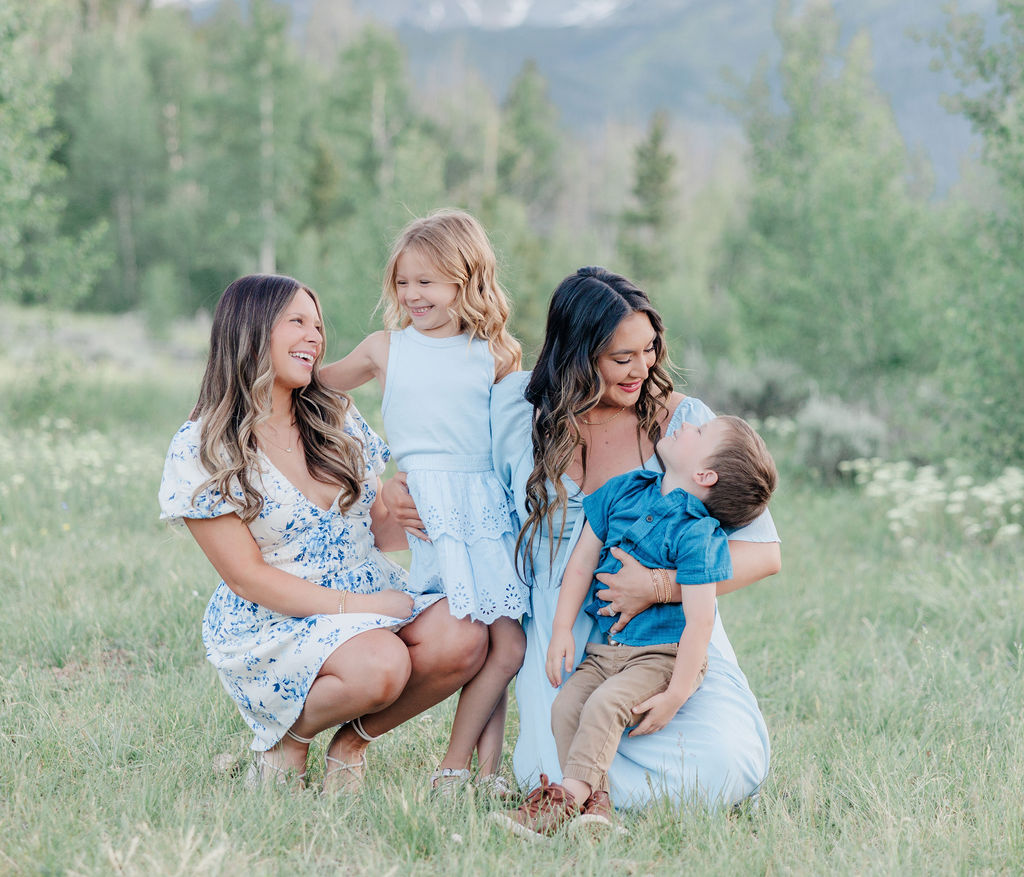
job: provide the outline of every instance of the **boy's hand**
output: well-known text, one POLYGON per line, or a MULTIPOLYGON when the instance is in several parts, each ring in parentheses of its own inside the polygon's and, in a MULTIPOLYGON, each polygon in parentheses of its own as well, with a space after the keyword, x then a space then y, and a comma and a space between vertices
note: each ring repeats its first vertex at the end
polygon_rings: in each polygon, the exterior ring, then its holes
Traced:
POLYGON ((666 726, 676 714, 687 698, 681 699, 675 694, 667 690, 655 695, 634 707, 631 711, 636 715, 646 713, 642 721, 629 733, 630 737, 650 734, 660 730, 666 726))
POLYGON ((562 668, 567 673, 572 672, 575 650, 574 638, 570 630, 554 629, 547 653, 546 666, 547 676, 553 687, 558 687, 562 681, 562 668))

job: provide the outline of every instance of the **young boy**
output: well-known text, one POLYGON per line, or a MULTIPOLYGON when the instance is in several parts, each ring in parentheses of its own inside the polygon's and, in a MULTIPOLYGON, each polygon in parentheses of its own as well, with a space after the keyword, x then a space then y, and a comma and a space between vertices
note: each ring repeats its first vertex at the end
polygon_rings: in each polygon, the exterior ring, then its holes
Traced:
POLYGON ((608 825, 612 814, 607 774, 624 729, 639 719, 629 736, 648 734, 664 727, 701 683, 707 667, 707 650, 714 622, 716 583, 733 575, 724 527, 734 529, 751 521, 764 510, 777 483, 777 470, 760 436, 741 418, 722 416, 699 427, 686 424, 656 445, 666 472, 638 470, 613 478, 583 501, 587 522, 563 576, 547 658, 547 674, 554 687, 562 683, 562 667, 570 673, 576 650, 571 628, 582 606, 597 622, 605 641, 587 644, 587 655, 559 693, 552 708, 552 725, 563 775, 562 784, 548 784, 546 775, 518 810, 495 815, 513 831, 524 836, 550 835, 572 819, 608 825), (603 588, 594 573, 615 572, 620 565, 609 553, 616 545, 652 570, 658 602, 630 620, 624 628, 613 635, 609 632, 616 619, 601 612, 605 605, 594 594, 603 588), (676 579, 682 586, 682 610, 670 603, 671 586, 657 571, 676 569, 676 579))

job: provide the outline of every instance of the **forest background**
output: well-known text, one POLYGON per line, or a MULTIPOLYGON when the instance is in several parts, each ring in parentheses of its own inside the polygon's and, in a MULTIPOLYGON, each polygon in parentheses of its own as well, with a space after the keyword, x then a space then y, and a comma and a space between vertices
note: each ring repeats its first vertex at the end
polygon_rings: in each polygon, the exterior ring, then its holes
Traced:
MULTIPOLYGON (((1024 14, 1019 3, 979 4, 985 16, 948 10, 916 39, 956 90, 944 97, 950 111, 970 121, 977 144, 953 185, 946 158, 941 193, 924 148, 908 149, 888 100, 873 79, 872 39, 865 29, 840 38, 840 19, 830 2, 780 3, 774 15, 775 44, 748 79, 725 70, 707 103, 719 102, 743 136, 707 143, 663 109, 640 121, 563 124, 537 65, 528 59, 500 97, 467 69, 456 88, 412 82, 397 32, 356 13, 350 3, 295 4, 303 20, 293 21, 290 6, 269 1, 204 3, 196 16, 186 7, 128 0, 10 2, 0 12, 2 140, 0 144, 0 278, 3 301, 62 310, 142 313, 155 339, 176 320, 207 312, 230 279, 253 270, 289 272, 321 291, 331 331, 330 352, 340 355, 370 329, 388 244, 408 218, 446 204, 477 213, 494 239, 528 357, 537 345, 547 298, 559 279, 580 264, 605 264, 644 285, 666 317, 677 363, 698 378, 694 389, 719 407, 751 416, 795 418, 813 468, 829 480, 842 458, 883 455, 934 463, 956 456, 990 474, 1024 456, 1023 356, 1019 332, 1024 271, 1024 142, 1021 49, 1024 14)), ((438 50, 456 51, 437 34, 438 50)))
POLYGON ((411 80, 396 32, 355 14, 348 4, 315 4, 298 34, 287 6, 261 0, 217 3, 196 21, 187 8, 111 0, 4 4, 0 29, 4 61, 0 276, 5 301, 84 311, 140 311, 156 337, 175 319, 208 310, 228 281, 251 270, 291 272, 322 292, 332 332, 330 351, 341 354, 369 329, 388 243, 408 218, 444 204, 476 212, 494 238, 516 307, 514 324, 528 351, 535 350, 547 297, 559 279, 579 264, 605 264, 644 284, 667 318, 677 362, 701 375, 700 393, 748 415, 797 416, 800 431, 839 423, 822 406, 863 405, 863 413, 840 418, 849 435, 819 437, 843 445, 825 464, 831 478, 837 457, 889 454, 926 462, 964 454, 988 470, 1020 459, 1024 450, 1024 409, 1015 399, 1024 378, 1020 343, 1024 164, 1021 117, 1021 5, 1006 2, 989 16, 948 14, 943 30, 919 35, 934 47, 934 61, 964 85, 947 104, 970 121, 981 148, 941 196, 923 149, 908 150, 889 103, 873 80, 871 39, 863 30, 841 42, 837 14, 829 3, 781 4, 775 13, 776 62, 743 81, 723 75, 720 95, 745 137, 717 145, 711 160, 688 162, 686 124, 658 111, 641 130, 608 119, 598 129, 562 125, 539 68, 528 60, 500 99, 470 74, 459 89, 424 95, 411 80))

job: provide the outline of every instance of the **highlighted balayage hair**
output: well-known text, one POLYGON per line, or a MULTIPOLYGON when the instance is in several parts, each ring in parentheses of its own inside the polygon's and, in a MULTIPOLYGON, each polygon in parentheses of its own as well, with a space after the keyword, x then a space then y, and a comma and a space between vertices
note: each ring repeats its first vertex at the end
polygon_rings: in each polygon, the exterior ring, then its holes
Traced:
MULTIPOLYGON (((249 473, 260 469, 255 428, 269 417, 275 375, 271 364, 270 339, 272 330, 298 291, 309 293, 322 320, 320 304, 313 290, 290 277, 275 275, 247 275, 228 285, 217 304, 212 325, 209 357, 191 419, 201 420, 200 461, 211 477, 196 490, 196 495, 211 486, 234 507, 246 524, 258 516, 264 499, 250 479, 249 473), (241 488, 241 499, 232 493, 233 484, 241 488)), ((345 414, 351 401, 348 396, 331 392, 319 380, 319 367, 325 352, 321 345, 308 385, 292 390, 293 413, 301 438, 308 470, 316 480, 341 485, 337 508, 344 514, 358 498, 366 469, 361 442, 344 431, 345 414)))

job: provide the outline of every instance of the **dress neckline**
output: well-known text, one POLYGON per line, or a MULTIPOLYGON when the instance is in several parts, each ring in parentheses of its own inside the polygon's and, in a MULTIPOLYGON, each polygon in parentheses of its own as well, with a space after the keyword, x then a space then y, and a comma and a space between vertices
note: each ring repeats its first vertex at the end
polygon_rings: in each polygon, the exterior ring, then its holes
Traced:
POLYGON ((469 340, 468 333, 464 332, 449 336, 440 337, 428 336, 420 332, 410 325, 399 331, 415 341, 427 347, 442 348, 454 347, 467 344, 469 340))
POLYGON ((329 514, 334 514, 337 510, 337 501, 342 492, 343 488, 340 487, 328 507, 324 508, 304 494, 298 487, 293 484, 290 480, 273 462, 261 448, 258 453, 274 472, 279 480, 299 496, 308 504, 322 513, 329 514))
MULTIPOLYGON (((576 493, 584 497, 591 495, 584 492, 580 486, 566 474, 560 476, 564 482, 575 489, 576 493)), ((685 403, 692 397, 688 396, 684 396, 677 405, 668 419, 666 427, 670 426, 675 419, 677 414, 685 403)), ((657 463, 657 458, 656 453, 654 453, 644 461, 642 467, 634 467, 625 472, 635 471, 638 468, 642 468, 653 469, 652 463, 657 463)))

